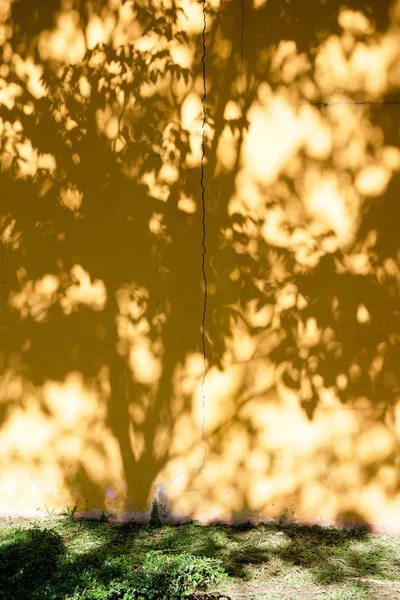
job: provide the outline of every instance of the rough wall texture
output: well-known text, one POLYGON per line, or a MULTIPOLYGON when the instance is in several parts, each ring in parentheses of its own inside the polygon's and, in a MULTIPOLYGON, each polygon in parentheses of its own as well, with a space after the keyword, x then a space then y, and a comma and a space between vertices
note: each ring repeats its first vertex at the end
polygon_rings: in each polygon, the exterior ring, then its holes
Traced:
POLYGON ((291 518, 306 521, 364 521, 400 531, 400 295, 399 177, 400 165, 400 3, 383 0, 232 0, 123 2, 119 0, 49 0, 41 3, 4 0, 0 7, 0 159, 1 289, 0 300, 0 508, 3 513, 36 514, 36 508, 77 506, 79 514, 102 510, 120 517, 213 520, 291 518))

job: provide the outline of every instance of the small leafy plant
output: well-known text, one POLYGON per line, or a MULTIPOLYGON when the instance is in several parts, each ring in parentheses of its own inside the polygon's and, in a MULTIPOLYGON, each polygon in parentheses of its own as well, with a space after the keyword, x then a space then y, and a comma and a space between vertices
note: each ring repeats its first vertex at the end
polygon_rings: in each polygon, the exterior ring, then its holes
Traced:
POLYGON ((216 585, 227 576, 219 560, 195 556, 185 553, 179 555, 169 556, 156 551, 149 551, 146 556, 141 571, 135 574, 132 590, 135 598, 142 600, 180 600, 188 597, 196 591, 205 591, 212 585, 216 585))
POLYGON ((61 516, 66 516, 68 519, 73 520, 75 512, 76 512, 77 507, 76 504, 72 510, 68 507, 67 507, 65 511, 61 512, 61 516))
POLYGON ((103 509, 101 512, 100 518, 99 516, 99 521, 103 523, 107 521, 108 518, 103 509))
POLYGON ((50 510, 46 504, 45 509, 39 508, 36 510, 38 511, 40 510, 46 514, 46 518, 50 519, 54 516, 55 510, 55 509, 50 510))

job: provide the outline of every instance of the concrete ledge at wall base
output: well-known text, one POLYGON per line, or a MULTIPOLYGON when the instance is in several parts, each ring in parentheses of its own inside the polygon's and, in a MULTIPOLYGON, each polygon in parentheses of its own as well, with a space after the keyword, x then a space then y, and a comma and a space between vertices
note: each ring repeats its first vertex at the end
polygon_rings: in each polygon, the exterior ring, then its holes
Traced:
MULTIPOLYGON (((256 526, 262 524, 289 526, 305 526, 310 527, 315 526, 326 527, 331 527, 339 529, 352 530, 364 529, 379 535, 400 536, 400 523, 396 524, 391 524, 343 521, 343 522, 328 520, 317 518, 313 520, 289 520, 281 519, 244 517, 240 519, 228 520, 213 518, 205 519, 199 519, 196 521, 202 525, 223 525, 232 526, 245 525, 256 526)), ((120 515, 116 515, 104 513, 107 524, 121 525, 131 523, 144 524, 148 524, 150 520, 150 516, 149 512, 127 512, 120 515)), ((3 511, 0 506, 0 519, 4 520, 8 519, 13 520, 36 520, 45 521, 47 516, 34 511, 22 512, 13 511, 8 509, 3 511)), ((169 515, 160 519, 162 525, 173 525, 188 524, 194 520, 189 517, 169 515)), ((93 510, 84 512, 76 512, 74 518, 77 520, 101 520, 103 511, 94 508, 93 510)), ((66 518, 58 514, 59 511, 54 514, 59 518, 66 518)))
MULTIPOLYGON (((125 524, 130 523, 149 524, 150 520, 150 511, 148 512, 128 512, 117 515, 104 513, 107 518, 107 522, 110 524, 125 524)), ((161 524, 177 525, 191 522, 192 518, 186 517, 174 516, 170 514, 167 516, 160 515, 160 520, 161 524)), ((94 509, 88 512, 75 512, 75 519, 92 519, 101 520, 103 512, 98 509, 94 509)))
POLYGON ((400 536, 400 524, 392 524, 374 523, 350 521, 345 521, 341 522, 317 518, 313 520, 291 520, 271 518, 245 518, 238 520, 231 520, 209 519, 200 522, 203 524, 208 525, 222 524, 232 526, 247 524, 251 526, 255 526, 263 524, 300 527, 304 526, 309 527, 318 526, 324 528, 332 527, 338 529, 343 529, 349 531, 363 529, 371 533, 382 535, 396 536, 400 536))

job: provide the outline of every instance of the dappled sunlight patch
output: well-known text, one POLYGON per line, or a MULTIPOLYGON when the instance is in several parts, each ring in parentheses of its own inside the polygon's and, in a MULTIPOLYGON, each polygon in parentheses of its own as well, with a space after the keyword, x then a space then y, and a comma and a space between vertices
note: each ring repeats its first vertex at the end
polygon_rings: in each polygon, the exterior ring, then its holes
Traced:
POLYGON ((141 177, 141 182, 147 186, 149 196, 162 202, 167 202, 170 194, 170 187, 166 184, 164 182, 160 182, 157 175, 155 171, 148 171, 141 177))
POLYGON ((336 384, 339 390, 343 391, 347 388, 349 380, 347 375, 344 373, 340 373, 336 378, 336 384))
POLYGON ((134 379, 140 383, 147 385, 151 385, 157 383, 162 373, 162 364, 160 358, 156 356, 151 347, 151 343, 148 339, 140 338, 135 340, 129 353, 129 363, 134 379))
POLYGON ((122 473, 122 463, 118 443, 112 435, 112 434, 105 430, 95 429, 94 431, 97 435, 85 440, 81 443, 80 453, 79 457, 80 461, 91 480, 98 485, 102 485, 108 479, 110 479, 110 471, 114 479, 116 473, 122 473), (105 437, 103 441, 100 445, 96 439, 100 433, 105 437))
POLYGON ((86 49, 85 37, 82 31, 79 27, 79 14, 75 11, 71 10, 60 14, 57 20, 55 29, 47 30, 41 32, 38 45, 41 58, 44 60, 52 59, 61 61, 67 63, 77 63, 82 59, 86 49))
POLYGON ((51 382, 46 382, 43 387, 43 392, 46 404, 56 419, 60 421, 66 429, 74 427, 77 421, 81 422, 85 420, 91 420, 95 414, 97 419, 105 418, 104 407, 100 405, 94 392, 86 389, 82 375, 78 372, 70 372, 63 383, 51 382))
POLYGON ((34 98, 38 99, 46 96, 46 91, 41 81, 41 79, 43 72, 43 66, 35 63, 31 57, 27 57, 24 61, 18 54, 14 53, 12 57, 12 62, 16 73, 22 80, 26 80, 27 89, 34 98))
POLYGON ((217 155, 217 173, 219 168, 225 171, 231 171, 235 165, 237 160, 237 143, 240 136, 238 128, 233 132, 228 123, 222 132, 218 142, 217 155))
POLYGON ((153 445, 152 451, 155 458, 157 460, 166 456, 170 448, 170 429, 168 425, 163 423, 159 423, 156 428, 154 436, 153 445))
POLYGON ((265 200, 257 184, 249 174, 246 169, 241 169, 236 176, 236 193, 230 198, 228 206, 228 212, 231 217, 236 213, 245 216, 249 215, 260 218, 265 218, 265 200))
POLYGON ((245 399, 250 400, 255 397, 262 398, 266 401, 268 401, 274 393, 274 388, 277 378, 276 367, 269 358, 261 357, 253 360, 248 366, 246 370, 246 394, 245 399))
POLYGON ((252 445, 249 434, 245 425, 244 424, 232 422, 229 428, 225 429, 223 437, 219 445, 220 452, 224 455, 230 457, 230 459, 233 463, 237 463, 245 456, 247 456, 252 445))
POLYGON ((359 437, 358 444, 357 453, 361 463, 365 465, 369 463, 374 463, 377 461, 384 461, 393 449, 393 437, 383 424, 376 423, 370 427, 367 432, 361 433, 359 437))
POLYGON ((307 174, 305 181, 305 203, 312 216, 322 222, 327 230, 333 230, 337 236, 339 244, 346 244, 354 236, 355 220, 357 217, 358 199, 356 195, 352 193, 350 187, 347 188, 340 184, 337 177, 334 173, 320 173, 310 170, 307 174))
POLYGON ((1 443, 3 456, 11 455, 15 451, 26 460, 30 459, 33 454, 40 454, 42 448, 49 444, 53 437, 54 433, 51 421, 43 417, 43 412, 38 408, 36 398, 31 396, 27 401, 27 406, 13 411, 13 415, 8 421, 7 426, 3 429, 1 443), (28 430, 34 435, 25 435, 28 430))
POLYGON ((17 401, 21 400, 23 398, 24 382, 23 376, 18 374, 18 366, 20 366, 20 358, 18 355, 10 358, 11 367, 6 368, 4 361, 4 356, 0 354, 1 362, 2 374, 0 378, 0 401, 3 406, 8 402, 17 401))
POLYGON ((377 160, 385 165, 389 170, 396 171, 400 170, 400 149, 394 146, 385 146, 378 149, 376 155, 377 160))
POLYGON ((350 90, 353 91, 357 88, 357 83, 352 83, 350 77, 348 64, 338 36, 330 36, 319 51, 315 61, 315 69, 316 67, 315 79, 319 87, 329 92, 345 87, 349 81, 350 90))
POLYGON ((376 274, 378 282, 382 285, 384 285, 393 280, 400 282, 400 268, 398 262, 391 258, 387 258, 383 263, 376 268, 376 274))
POLYGON ((254 354, 256 349, 256 345, 255 341, 250 333, 248 333, 247 329, 244 324, 239 322, 234 329, 232 337, 232 341, 230 345, 233 357, 233 361, 246 363, 251 359, 254 354))
MULTIPOLYGON (((231 418, 234 413, 234 406, 233 399, 241 385, 242 381, 242 374, 243 370, 238 366, 226 372, 221 372, 215 368, 210 369, 207 375, 206 381, 204 383, 204 393, 207 398, 213 397, 213 405, 206 404, 205 408, 205 426, 207 431, 212 431, 212 428, 223 422, 226 418, 231 418)), ((197 423, 201 424, 202 420, 202 407, 199 401, 193 405, 193 417, 197 423)), ((196 400, 199 400, 202 390, 198 387, 198 392, 195 396, 196 400)))
POLYGON ((119 288, 117 292, 116 297, 120 313, 123 316, 129 316, 135 321, 140 320, 144 315, 147 309, 148 303, 148 290, 144 287, 137 286, 133 281, 131 284, 127 284, 119 288))
POLYGON ((229 100, 226 105, 224 111, 224 120, 228 121, 237 121, 241 116, 241 112, 240 107, 238 103, 233 101, 234 100, 229 100))
POLYGON ((373 29, 371 23, 363 12, 343 8, 339 13, 338 18, 338 22, 341 27, 346 30, 359 35, 365 34, 369 34, 373 33, 373 29))
MULTIPOLYGON (((292 309, 296 304, 297 290, 294 284, 288 283, 290 284, 283 285, 281 289, 277 293, 275 308, 278 313, 288 310, 292 309)), ((302 335, 299 335, 299 339, 301 339, 302 335)))
POLYGON ((164 219, 164 215, 161 213, 154 212, 151 217, 149 221, 149 229, 152 234, 158 237, 171 240, 170 236, 166 235, 167 228, 164 219))
POLYGON ((40 322, 46 319, 49 308, 58 300, 56 293, 59 287, 59 281, 58 277, 52 274, 46 274, 43 278, 36 281, 29 280, 24 283, 20 292, 11 292, 9 301, 11 306, 15 309, 19 311, 22 318, 26 318, 29 314, 35 321, 40 322))
POLYGON ((97 44, 101 44, 108 43, 115 25, 115 20, 111 16, 106 20, 101 18, 97 15, 91 13, 88 24, 86 28, 86 44, 89 49, 93 49, 97 44))
POLYGON ((171 456, 183 455, 192 448, 193 441, 196 437, 198 433, 198 426, 194 421, 192 415, 188 412, 183 412, 176 417, 172 431, 170 451, 171 456))
POLYGON ((324 160, 328 158, 332 150, 332 133, 328 123, 322 117, 319 111, 309 106, 305 107, 301 107, 300 114, 300 122, 304 130, 304 141, 305 149, 309 157, 315 159, 324 160))
POLYGON ((82 202, 83 194, 77 188, 69 188, 61 190, 60 195, 60 200, 63 205, 67 208, 72 211, 78 211, 81 206, 82 202))
POLYGON ((272 306, 269 304, 265 304, 260 307, 256 300, 252 300, 247 304, 245 312, 246 320, 252 327, 257 328, 266 328, 269 324, 272 318, 273 310, 272 306))
POLYGON ((191 353, 186 359, 185 363, 176 374, 179 383, 176 384, 179 388, 184 396, 190 396, 197 390, 202 381, 205 369, 204 358, 200 353, 191 353))
POLYGON ((72 283, 65 279, 62 286, 60 277, 54 274, 47 274, 42 278, 35 281, 26 279, 27 273, 21 271, 20 281, 22 289, 18 292, 11 292, 9 300, 10 306, 19 311, 22 318, 30 316, 37 322, 42 322, 47 318, 50 307, 55 303, 59 302, 66 315, 77 309, 80 304, 85 304, 95 310, 103 310, 106 300, 106 291, 103 281, 97 280, 91 283, 89 274, 79 265, 75 265, 72 269, 70 275, 72 283))
POLYGON ((48 153, 40 153, 38 157, 38 169, 42 171, 47 171, 49 175, 54 175, 55 169, 56 171, 56 166, 57 166, 55 158, 52 154, 48 153))
POLYGON ((389 71, 398 54, 400 47, 398 36, 398 32, 388 32, 383 37, 378 44, 372 45, 358 42, 355 46, 351 59, 351 67, 353 75, 357 77, 361 83, 362 88, 373 96, 377 96, 382 94, 386 91, 389 75, 389 71), (374 72, 374 77, 370 77, 371 72, 374 72))
POLYGON ((178 18, 178 26, 189 34, 193 36, 200 33, 203 29, 204 25, 203 13, 201 5, 196 2, 192 0, 179 0, 179 6, 183 9, 184 13, 179 13, 178 18))
POLYGON ((51 30, 45 30, 41 32, 38 45, 39 52, 42 60, 46 60, 51 59, 60 61, 67 64, 79 62, 83 57, 86 50, 85 36, 79 25, 80 16, 77 11, 71 10, 59 14, 55 27, 51 30))
POLYGON ((159 482, 166 482, 167 494, 169 499, 178 494, 184 494, 189 493, 192 489, 197 490, 197 482, 193 480, 193 473, 202 473, 202 467, 204 456, 204 444, 199 426, 196 422, 195 434, 191 439, 190 447, 176 455, 169 452, 169 458, 166 464, 159 472, 155 483, 159 482))
POLYGON ((366 149, 367 141, 365 137, 354 131, 354 135, 351 135, 351 125, 348 130, 343 127, 339 134, 335 131, 334 139, 336 147, 332 157, 333 163, 336 169, 340 170, 345 169, 356 171, 364 166, 366 161, 366 149))
POLYGON ((97 279, 92 283, 89 273, 83 269, 82 265, 74 265, 71 271, 72 284, 66 287, 65 294, 61 299, 60 303, 64 311, 67 315, 78 308, 79 304, 85 304, 94 310, 99 311, 103 309, 107 300, 107 294, 105 285, 102 280, 97 279))
MULTIPOLYGON (((194 92, 190 92, 186 97, 181 106, 181 120, 182 128, 189 132, 189 141, 191 153, 187 155, 186 160, 188 167, 193 168, 200 165, 203 153, 202 145, 203 139, 203 118, 204 120, 203 107, 200 95, 194 92)), ((208 139, 211 132, 210 125, 206 122, 204 132, 208 139)))
POLYGON ((175 165, 164 162, 158 174, 159 180, 168 185, 172 185, 178 181, 179 177, 179 170, 175 165))
MULTIPOLYGON (((349 253, 344 256, 343 261, 344 268, 346 272, 356 275, 369 275, 372 271, 372 267, 369 254, 368 253, 367 248, 363 248, 364 251, 359 253, 360 252, 349 253)), ((342 272, 340 268, 338 268, 338 272, 342 272)))
POLYGON ((396 465, 383 464, 379 469, 376 475, 376 486, 384 491, 387 496, 396 496, 397 481, 398 475, 396 465))
POLYGON ((128 431, 129 435, 130 445, 134 457, 136 461, 139 461, 146 449, 146 445, 144 433, 141 431, 135 431, 134 425, 130 422, 128 431))
MULTIPOLYGON (((18 394, 19 408, 15 409, 3 428, 0 446, 3 459, 3 466, 0 484, 4 501, 9 501, 7 496, 11 493, 14 510, 36 510, 38 505, 47 504, 60 507, 60 503, 69 504, 79 499, 80 484, 73 474, 82 464, 91 478, 101 483, 110 476, 110 466, 121 482, 121 466, 118 446, 114 438, 104 424, 105 406, 93 385, 85 383, 80 372, 69 372, 63 381, 48 381, 41 387, 34 388, 21 379, 18 394), (63 467, 67 464, 70 470, 68 475, 63 467), (31 482, 27 497, 27 481, 31 482), (47 408, 44 412, 43 402, 47 408)), ((17 392, 19 378, 11 374, 4 389, 9 399, 12 388, 17 392)))
POLYGON ((191 68, 193 64, 194 56, 194 50, 189 45, 179 43, 173 39, 170 45, 170 50, 172 58, 175 63, 180 65, 185 68, 191 68))
POLYGON ((298 78, 305 75, 309 71, 311 66, 308 58, 305 53, 298 53, 295 42, 291 40, 289 41, 286 40, 279 43, 277 50, 272 60, 271 71, 279 71, 279 79, 288 86, 298 78))
POLYGON ((3 473, 0 479, 1 509, 8 508, 12 505, 12 509, 17 512, 28 513, 31 511, 32 516, 38 516, 37 508, 43 504, 44 497, 47 503, 53 505, 55 503, 59 504, 64 501, 65 505, 70 503, 71 499, 71 494, 67 491, 62 489, 63 480, 61 472, 49 461, 37 467, 28 459, 20 462, 16 461, 11 461, 10 467, 9 471, 4 469, 3 473), (26 479, 29 472, 29 480, 26 479))
MULTIPOLYGON (((249 452, 246 459, 246 467, 250 469, 254 474, 260 475, 267 472, 268 468, 270 464, 270 456, 261 448, 256 448, 249 452)), ((267 494, 269 497, 271 490, 270 485, 261 486, 263 495, 267 494)), ((257 492, 254 488, 253 492, 258 496, 257 492)))
POLYGON ((188 214, 193 214, 195 213, 197 209, 196 202, 194 198, 186 196, 185 194, 182 194, 178 202, 178 209, 188 214))
POLYGON ((344 30, 342 35, 330 35, 320 48, 315 61, 315 79, 321 90, 328 94, 337 91, 341 90, 351 93, 362 91, 374 97, 378 97, 385 92, 388 84, 392 65, 399 51, 399 43, 398 36, 393 28, 378 36, 373 32, 370 24, 364 14, 350 10, 344 10, 339 15, 339 23, 344 30), (365 36, 366 41, 356 40, 359 35, 365 36), (374 72, 374 78, 369 75, 374 72))
MULTIPOLYGON (((361 199, 355 190, 353 180, 344 172, 339 176, 333 171, 326 173, 312 162, 308 163, 298 158, 302 142, 311 160, 324 160, 331 157, 341 169, 350 167, 356 171, 356 188, 362 196, 377 194, 378 182, 381 194, 389 183, 392 173, 387 166, 376 164, 380 174, 385 171, 385 180, 374 177, 375 182, 367 181, 364 172, 358 172, 360 168, 372 163, 367 153, 368 143, 375 148, 376 156, 385 156, 378 130, 370 127, 366 115, 360 107, 342 106, 342 98, 333 99, 340 105, 329 106, 325 118, 314 108, 301 106, 296 117, 295 111, 278 92, 268 91, 268 107, 254 106, 249 113, 251 124, 253 111, 258 111, 260 122, 254 122, 246 139, 243 166, 237 177, 236 191, 238 195, 230 200, 230 213, 236 211, 262 220, 262 234, 266 242, 294 251, 297 262, 311 268, 315 266, 323 255, 348 246, 354 238, 359 224, 359 210, 361 199), (280 128, 278 115, 272 110, 273 106, 285 107, 288 117, 282 121, 282 130, 271 136, 271 127, 280 128), (281 177, 286 174, 294 180, 299 200, 286 188, 281 177), (274 139, 273 159, 266 161, 266 148, 257 148, 257 143, 265 144, 274 139), (278 160, 280 149, 285 139, 285 126, 295 136, 288 141, 285 147, 287 151, 278 160), (262 164, 257 171, 257 160, 265 161, 272 172, 268 175, 261 175, 264 169, 262 164), (262 135, 262 122, 269 114, 272 122, 267 124, 268 135, 262 135), (254 155, 246 157, 254 140, 254 155), (290 127, 289 114, 299 126, 290 127), (318 237, 326 234, 330 236, 317 242, 318 237), (360 129, 360 117, 366 128, 360 129), (269 205, 266 211, 265 199, 269 205), (278 147, 274 140, 279 140, 278 147), (273 187, 268 184, 275 182, 273 187)), ((396 153, 387 149, 386 164, 397 165, 396 153)), ((343 98, 345 105, 349 99, 343 98)))
POLYGON ((15 144, 18 154, 19 175, 22 178, 34 177, 38 167, 38 152, 34 149, 30 140, 27 139, 22 142, 18 142, 15 144))
POLYGON ((16 99, 23 93, 23 88, 19 85, 18 85, 13 82, 9 83, 5 79, 0 78, 0 102, 4 105, 10 110, 14 107, 16 99))
POLYGON ((363 324, 369 322, 371 318, 370 314, 368 310, 363 303, 358 306, 356 318, 358 322, 363 324))
MULTIPOLYGON (((309 435, 311 428, 306 416, 299 406, 298 398, 295 395, 290 402, 288 394, 285 394, 287 406, 278 406, 277 401, 268 403, 265 407, 259 407, 257 418, 258 426, 258 442, 266 451, 277 450, 295 445, 298 449, 304 444, 306 445, 310 443, 309 435), (285 416, 285 412, 289 416, 290 424, 285 416)), ((248 415, 253 403, 249 402, 247 406, 240 412, 243 416, 248 415)), ((279 393, 282 398, 282 387, 279 385, 279 393)))
POLYGON ((369 165, 362 169, 358 175, 355 184, 356 187, 360 193, 365 196, 381 196, 386 190, 391 177, 391 171, 386 167, 382 165, 369 165))
MULTIPOLYGON (((212 490, 212 498, 217 502, 220 519, 229 520, 234 509, 240 508, 238 486, 245 496, 249 510, 261 510, 263 516, 279 516, 290 502, 297 518, 314 519, 318 516, 325 519, 335 519, 341 506, 358 503, 358 512, 371 519, 371 497, 381 506, 387 503, 394 507, 379 488, 379 478, 375 478, 367 487, 368 491, 360 504, 358 491, 365 481, 367 464, 364 457, 360 458, 357 448, 361 448, 363 439, 367 440, 370 432, 368 425, 360 438, 362 429, 356 412, 322 405, 318 418, 312 423, 305 421, 301 410, 294 411, 293 406, 282 407, 268 405, 264 410, 249 403, 245 411, 250 419, 255 419, 261 436, 252 453, 249 449, 250 433, 237 424, 227 428, 218 445, 214 446, 212 431, 208 436, 212 445, 206 465, 201 475, 196 476, 196 490, 201 480, 203 488, 212 490), (238 464, 243 456, 247 456, 246 469, 238 475, 240 468, 238 464), (237 489, 228 492, 233 484, 237 489), (340 503, 336 493, 341 493, 340 503), (215 460, 221 461, 216 468, 215 460)), ((381 433, 375 430, 376 442, 380 449, 385 439, 385 451, 389 452, 393 445, 382 425, 381 433)), ((184 499, 186 510, 196 510, 196 495, 189 495, 184 499), (194 499, 192 505, 188 498, 194 499)), ((389 491, 393 475, 386 473, 389 491)), ((388 523, 394 515, 392 508, 388 523)))
POLYGON ((0 218, 0 225, 2 229, 0 236, 1 243, 6 247, 10 245, 15 251, 18 248, 20 243, 21 234, 16 227, 17 223, 16 219, 12 219, 10 220, 8 215, 0 218))
POLYGON ((238 159, 238 142, 240 138, 240 130, 238 126, 239 120, 241 116, 240 108, 237 102, 229 100, 225 106, 224 115, 225 126, 219 137, 217 148, 217 161, 215 174, 218 174, 220 170, 225 171, 231 171, 238 159))
POLYGON ((87 77, 85 76, 81 76, 79 80, 79 91, 82 97, 85 98, 89 98, 91 93, 92 87, 87 77))
MULTIPOLYGON (((312 513, 322 505, 324 508, 325 514, 334 515, 336 514, 337 504, 336 499, 331 497, 324 480, 323 480, 313 482, 312 480, 308 485, 305 485, 301 493, 300 500, 302 506, 304 506, 302 513, 306 519, 309 515, 316 516, 312 513)), ((312 479, 313 472, 311 476, 312 479)))
POLYGON ((98 109, 96 112, 96 120, 98 129, 105 134, 107 138, 111 140, 117 138, 119 131, 119 121, 118 114, 108 105, 103 109, 98 109))
POLYGON ((297 123, 297 119, 293 111, 284 98, 275 97, 268 108, 259 106, 254 106, 249 110, 248 117, 251 125, 244 144, 243 157, 245 167, 259 183, 267 184, 272 183, 277 177, 285 164, 299 149, 302 139, 301 129, 297 123))
POLYGON ((298 337, 300 346, 307 347, 311 347, 315 346, 320 343, 322 329, 318 327, 317 322, 315 318, 309 318, 305 323, 299 322, 298 325, 298 337))
MULTIPOLYGON (((148 292, 146 288, 137 286, 133 282, 119 288, 116 295, 119 311, 117 318, 117 326, 119 338, 117 348, 121 356, 127 356, 132 376, 138 382, 150 386, 158 382, 162 372, 162 361, 163 347, 158 336, 152 340, 148 337, 152 327, 147 319, 148 301, 148 292)), ((166 319, 165 312, 160 312, 154 316, 152 325, 155 330, 159 335, 166 319)))
POLYGON ((286 218, 283 208, 274 205, 266 214, 262 229, 262 236, 266 242, 278 247, 284 247, 290 245, 291 236, 285 228, 284 225, 286 218))

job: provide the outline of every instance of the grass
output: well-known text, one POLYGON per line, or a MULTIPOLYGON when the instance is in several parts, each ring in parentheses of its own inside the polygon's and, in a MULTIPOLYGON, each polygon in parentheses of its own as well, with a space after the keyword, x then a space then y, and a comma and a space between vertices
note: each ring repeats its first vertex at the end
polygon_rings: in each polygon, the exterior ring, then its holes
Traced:
POLYGON ((111 525, 106 522, 75 520, 71 514, 65 519, 55 518, 16 525, 12 521, 0 523, 0 599, 8 600, 151 600, 197 598, 203 589, 202 598, 218 598, 217 591, 225 594, 224 598, 258 600, 394 600, 400 597, 400 538, 379 536, 363 531, 347 531, 330 528, 260 525, 256 527, 200 526, 195 523, 177 526, 127 525, 111 525))

